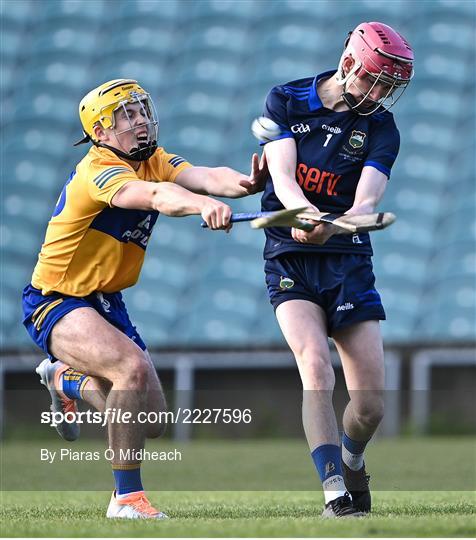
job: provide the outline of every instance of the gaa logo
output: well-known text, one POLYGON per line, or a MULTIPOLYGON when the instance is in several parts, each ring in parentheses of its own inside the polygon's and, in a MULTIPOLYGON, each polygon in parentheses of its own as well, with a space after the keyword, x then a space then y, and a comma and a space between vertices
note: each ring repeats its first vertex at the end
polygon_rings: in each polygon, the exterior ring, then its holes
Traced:
POLYGON ((300 123, 301 124, 296 124, 292 126, 291 127, 291 131, 294 133, 298 133, 302 134, 306 133, 310 133, 310 127, 308 124, 304 124, 300 123))
POLYGON ((286 277, 282 277, 281 275, 279 287, 283 290, 284 290, 292 288, 294 285, 294 281, 291 279, 286 277))
POLYGON ((330 461, 326 463, 325 468, 325 475, 327 476, 333 472, 335 471, 335 466, 334 462, 330 461))
POLYGON ((364 142, 366 135, 365 133, 355 130, 353 130, 351 136, 349 140, 350 145, 355 149, 360 148, 364 145, 364 142))

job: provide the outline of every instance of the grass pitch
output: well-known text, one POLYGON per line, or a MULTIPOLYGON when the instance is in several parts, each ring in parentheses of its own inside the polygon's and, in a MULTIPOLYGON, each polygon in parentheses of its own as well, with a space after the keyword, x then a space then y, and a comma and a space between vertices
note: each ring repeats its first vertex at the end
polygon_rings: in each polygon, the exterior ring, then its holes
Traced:
POLYGON ((312 492, 150 492, 150 498, 169 514, 171 520, 158 522, 107 520, 104 516, 110 492, 12 492, 4 495, 2 507, 2 536, 17 537, 213 537, 436 537, 474 537, 476 533, 474 494, 457 492, 439 493, 432 492, 374 493, 375 507, 372 516, 358 519, 326 520, 319 517, 322 503, 321 494, 312 492))
MULTIPOLYGON (((108 520, 104 517, 112 489, 112 479, 108 464, 104 462, 40 465, 37 446, 57 449, 67 444, 56 441, 5 442, 2 449, 1 536, 6 537, 470 537, 476 536, 475 439, 416 439, 378 440, 368 449, 369 468, 372 475, 374 510, 371 516, 359 519, 325 520, 320 517, 324 499, 303 441, 197 441, 183 447, 184 462, 169 466, 144 463, 145 488, 160 487, 162 491, 148 491, 151 501, 170 516, 170 520, 157 522, 108 520), (81 490, 71 491, 69 486, 77 484, 81 490), (268 484, 268 492, 261 488, 268 484)), ((100 441, 79 441, 73 445, 78 450, 103 448, 100 441)), ((176 443, 153 441, 148 447, 172 448, 176 443)))

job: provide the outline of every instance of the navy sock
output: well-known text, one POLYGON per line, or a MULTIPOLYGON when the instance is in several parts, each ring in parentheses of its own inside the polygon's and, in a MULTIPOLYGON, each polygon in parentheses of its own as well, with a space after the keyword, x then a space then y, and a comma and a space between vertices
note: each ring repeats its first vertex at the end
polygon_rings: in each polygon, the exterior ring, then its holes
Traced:
POLYGON ((331 444, 326 444, 318 447, 313 451, 311 455, 322 482, 324 482, 329 478, 336 475, 342 476, 341 455, 341 451, 339 446, 331 444))
POLYGON ((344 431, 342 438, 342 444, 350 453, 355 454, 362 454, 364 451, 369 440, 365 441, 356 441, 348 437, 344 431))
POLYGON ((363 455, 367 444, 370 441, 356 441, 348 437, 344 432, 342 439, 342 459, 345 464, 350 468, 355 471, 360 470, 364 465, 364 459, 363 455))
POLYGON ((115 482, 116 495, 124 495, 132 492, 143 491, 143 488, 141 480, 141 473, 140 464, 138 464, 132 468, 122 469, 113 467, 113 473, 115 482))
POLYGON ((89 376, 77 371, 72 368, 69 368, 61 375, 63 383, 62 384, 63 388, 62 389, 64 394, 71 399, 82 399, 81 391, 84 386, 89 378, 89 376))

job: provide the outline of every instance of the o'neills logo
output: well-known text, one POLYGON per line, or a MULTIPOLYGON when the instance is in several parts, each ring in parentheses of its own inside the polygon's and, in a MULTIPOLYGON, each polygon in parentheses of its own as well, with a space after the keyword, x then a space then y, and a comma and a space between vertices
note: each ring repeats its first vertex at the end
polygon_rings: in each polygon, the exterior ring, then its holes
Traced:
POLYGON ((341 311, 350 310, 354 309, 354 305, 352 303, 348 302, 346 302, 346 303, 337 307, 336 311, 341 311))

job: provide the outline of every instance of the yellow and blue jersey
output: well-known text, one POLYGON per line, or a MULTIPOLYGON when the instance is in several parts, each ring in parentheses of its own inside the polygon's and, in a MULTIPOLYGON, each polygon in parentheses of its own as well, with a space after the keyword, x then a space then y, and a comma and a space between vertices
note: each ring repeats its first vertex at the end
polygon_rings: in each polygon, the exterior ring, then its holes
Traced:
POLYGON ((140 180, 154 182, 174 182, 180 172, 191 165, 178 155, 168 153, 160 147, 149 160, 141 163, 137 171, 106 148, 93 146, 71 174, 62 191, 48 225, 45 238, 32 278, 32 285, 46 295, 56 292, 75 297, 83 297, 95 292, 113 293, 134 285, 138 279, 150 235, 158 216, 158 212, 116 208, 111 203, 113 197, 127 182, 140 180))

